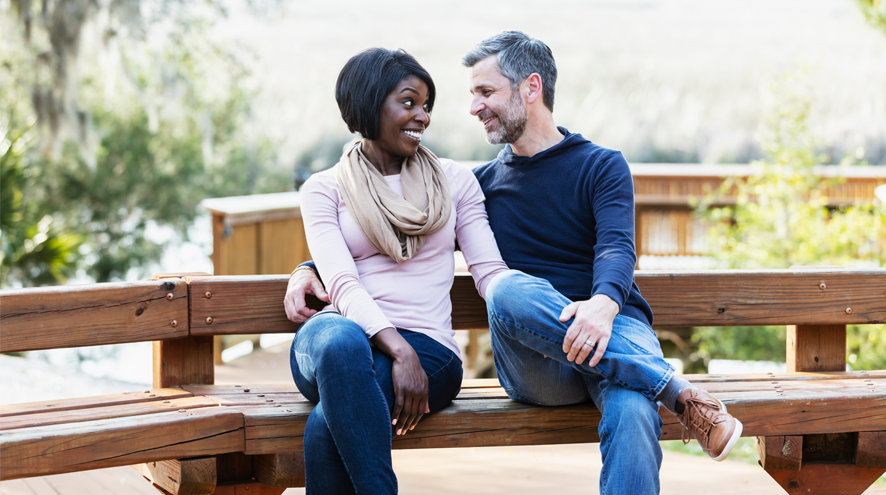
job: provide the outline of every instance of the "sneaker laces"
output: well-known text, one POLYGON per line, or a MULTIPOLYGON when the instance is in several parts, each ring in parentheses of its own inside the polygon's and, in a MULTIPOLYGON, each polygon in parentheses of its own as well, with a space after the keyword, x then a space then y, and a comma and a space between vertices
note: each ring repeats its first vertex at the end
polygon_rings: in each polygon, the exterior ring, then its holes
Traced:
POLYGON ((686 434, 693 425, 696 429, 696 433, 699 443, 706 445, 710 432, 714 425, 714 416, 720 409, 720 404, 715 400, 702 398, 697 394, 685 400, 683 413, 679 419, 684 428, 681 433, 681 440, 685 446, 691 441, 691 435, 686 434), (693 422, 693 411, 695 411, 695 418, 699 421, 693 422))

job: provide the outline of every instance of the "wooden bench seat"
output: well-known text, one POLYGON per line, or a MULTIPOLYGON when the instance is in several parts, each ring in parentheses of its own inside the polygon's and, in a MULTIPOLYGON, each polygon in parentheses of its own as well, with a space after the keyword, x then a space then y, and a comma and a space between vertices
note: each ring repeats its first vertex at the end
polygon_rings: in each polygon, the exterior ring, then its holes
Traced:
MULTIPOLYGON (((218 335, 295 332, 299 327, 286 319, 280 304, 287 285, 287 276, 213 277, 202 274, 169 274, 152 281, 0 291, 0 353, 154 340, 154 388, 125 394, 0 406, 0 481, 131 464, 166 493, 183 493, 275 495, 304 482, 302 444, 304 424, 313 406, 292 386, 252 385, 214 385, 213 338, 218 335)), ((762 467, 790 493, 842 492, 859 494, 886 470, 886 371, 846 372, 846 326, 886 323, 886 270, 826 270, 636 272, 635 279, 653 310, 658 327, 787 325, 786 373, 685 376, 697 386, 716 394, 744 424, 743 435, 757 437, 762 467)), ((548 408, 512 402, 495 380, 467 380, 455 402, 392 443, 396 449, 583 443, 598 441, 599 413, 591 403, 548 408)), ((469 277, 457 275, 451 292, 453 328, 466 330, 486 328, 486 310, 469 277)), ((673 415, 663 412, 662 440, 679 440, 682 429, 673 415)))
MULTIPOLYGON (((292 386, 270 385, 197 385, 78 399, 67 407, 58 401, 21 404, 0 407, 0 441, 4 480, 178 458, 239 452, 249 455, 275 454, 302 451, 303 427, 313 406, 292 386)), ((886 371, 739 375, 685 375, 695 385, 716 394, 745 425, 743 436, 798 435, 880 430, 886 422, 886 371)), ((586 443, 599 441, 597 430, 600 414, 592 404, 547 408, 521 404, 510 400, 496 380, 466 380, 458 397, 449 407, 423 421, 414 431, 393 441, 397 449, 586 443)), ((663 440, 680 439, 681 429, 673 415, 663 411, 663 440)))

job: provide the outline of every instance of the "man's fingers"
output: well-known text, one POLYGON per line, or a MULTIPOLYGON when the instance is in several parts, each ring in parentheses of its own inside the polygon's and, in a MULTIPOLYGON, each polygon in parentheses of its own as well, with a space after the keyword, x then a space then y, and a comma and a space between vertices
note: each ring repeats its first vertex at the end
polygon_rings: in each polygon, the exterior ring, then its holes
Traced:
POLYGON ((565 322, 574 316, 579 303, 573 302, 568 305, 563 309, 559 318, 560 322, 565 322))
POLYGON ((322 284, 318 281, 314 281, 311 285, 311 292, 320 300, 325 302, 329 302, 329 298, 328 294, 322 284))
POLYGON ((593 357, 589 363, 588 363, 590 367, 595 367, 599 363, 603 356, 607 348, 609 340, 609 337, 602 337, 597 345, 596 349, 594 353, 593 357))
POLYGON ((589 338, 592 342, 594 338, 587 337, 581 342, 581 346, 576 358, 575 362, 580 365, 591 353, 594 347, 585 343, 589 338))
POLYGON ((590 339, 593 342, 594 339, 589 331, 582 331, 574 340, 568 354, 573 360, 577 361, 579 356, 586 347, 584 343, 590 339))
POLYGON ((581 332, 581 325, 577 321, 573 320, 572 324, 568 328, 564 340, 562 349, 564 353, 569 353, 573 345, 575 340, 581 332))

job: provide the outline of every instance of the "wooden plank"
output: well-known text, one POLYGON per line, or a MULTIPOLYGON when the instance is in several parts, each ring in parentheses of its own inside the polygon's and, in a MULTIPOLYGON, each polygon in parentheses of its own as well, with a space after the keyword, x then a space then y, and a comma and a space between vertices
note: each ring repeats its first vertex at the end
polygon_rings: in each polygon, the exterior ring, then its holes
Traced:
POLYGON ((152 483, 164 491, 172 495, 206 495, 214 493, 216 486, 216 458, 209 456, 184 459, 157 461, 133 465, 135 469, 152 483))
POLYGON ((856 465, 862 467, 873 467, 886 468, 886 431, 878 431, 874 432, 860 432, 858 435, 858 441, 855 462, 856 465))
POLYGON ((189 397, 185 398, 157 401, 149 401, 130 404, 97 407, 51 412, 43 412, 11 416, 0 419, 0 431, 58 424, 68 424, 80 422, 166 412, 182 409, 191 409, 203 407, 214 407, 219 404, 208 397, 189 397))
POLYGON ((219 485, 213 495, 281 495, 286 491, 286 487, 270 487, 260 482, 254 481, 253 482, 219 485))
POLYGON ((856 270, 832 269, 828 270, 740 270, 692 272, 635 272, 635 279, 644 297, 652 307, 656 326, 696 326, 858 324, 886 322, 886 269, 856 270), (819 288, 823 281, 826 289, 819 288))
POLYGON ((787 372, 844 371, 846 367, 846 325, 788 325, 786 342, 787 372))
POLYGON ((191 334, 196 335, 215 335, 295 332, 299 326, 286 318, 282 302, 289 279, 288 274, 269 276, 232 276, 201 278, 193 278, 190 282, 190 289, 193 296, 191 308, 191 334), (209 298, 205 297, 206 293, 211 294, 209 298))
MULTIPOLYGON (((422 422, 415 430, 394 440, 394 448, 428 448, 577 443, 595 441, 599 412, 590 404, 560 407, 537 407, 524 405, 505 398, 457 399, 446 409, 422 422)), ((872 392, 860 386, 851 390, 837 387, 788 390, 723 393, 717 395, 744 424, 743 436, 787 436, 855 431, 880 431, 886 428, 886 391, 872 392)), ((310 402, 275 407, 257 406, 232 406, 244 413, 246 428, 246 453, 251 454, 264 454, 295 451, 301 448, 304 424, 312 408, 310 402)), ((679 440, 682 428, 673 415, 663 411, 662 440, 679 440)))
MULTIPOLYGON (((861 324, 886 322, 886 270, 832 270, 740 270, 693 272, 635 272, 635 279, 654 311, 656 326, 714 326, 800 324, 861 324), (819 288, 824 280, 826 289, 819 288)), ((191 332, 195 334, 286 333, 296 331, 298 326, 287 320, 281 302, 286 290, 288 275, 191 278, 192 302, 191 332), (210 299, 199 297, 207 292, 212 294, 210 299), (212 324, 205 323, 207 316, 212 318, 212 324)), ((488 327, 485 303, 477 294, 470 276, 457 275, 450 295, 453 305, 453 329, 472 329, 488 327)), ((311 306, 318 309, 323 306, 314 300, 311 306)))
POLYGON ((189 392, 178 388, 149 389, 141 392, 132 392, 68 399, 13 404, 0 406, 0 417, 4 417, 49 412, 67 411, 81 409, 147 402, 169 400, 194 396, 189 392))
POLYGON ((883 474, 883 468, 860 467, 849 464, 807 464, 799 471, 775 471, 767 472, 791 495, 829 495, 833 494, 850 495, 861 495, 875 481, 883 474))
POLYGON ((244 424, 242 414, 232 408, 211 407, 188 410, 59 425, 46 426, 0 432, 0 476, 3 480, 87 470, 188 457, 212 455, 244 450, 244 424))
POLYGON ((212 384, 214 380, 213 336, 192 336, 180 339, 155 341, 153 345, 153 384, 155 388, 174 387, 189 384, 212 384))
POLYGON ((0 353, 146 341, 188 336, 188 297, 187 284, 180 280, 148 281, 5 290, 0 292, 0 305, 3 309, 0 319, 0 353))
POLYGON ((768 437, 757 437, 756 444, 761 464, 764 470, 769 471, 779 470, 798 471, 801 469, 802 461, 803 436, 770 436, 768 437))
POLYGON ((303 451, 298 451, 252 456, 252 473, 255 479, 270 487, 305 487, 305 464, 303 451))

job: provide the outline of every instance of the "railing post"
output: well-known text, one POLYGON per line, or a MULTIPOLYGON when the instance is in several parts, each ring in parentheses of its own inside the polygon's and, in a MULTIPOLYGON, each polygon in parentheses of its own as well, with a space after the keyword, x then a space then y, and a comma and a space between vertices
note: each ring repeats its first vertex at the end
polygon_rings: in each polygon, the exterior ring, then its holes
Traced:
MULTIPOLYGON (((190 330, 190 316, 187 321, 177 323, 188 327, 188 336, 183 338, 153 341, 153 388, 164 388, 190 384, 214 384, 213 336, 192 336, 190 330)), ((174 273, 154 275, 153 279, 179 278, 189 282, 188 276, 209 276, 205 273, 174 273)), ((189 311, 190 309, 190 284, 189 286, 189 311)))
MULTIPOLYGON (((859 432, 813 435, 804 435, 800 437, 789 437, 794 440, 791 444, 801 446, 801 452, 790 452, 791 465, 780 462, 766 462, 767 446, 784 440, 788 437, 757 437, 758 449, 764 469, 790 494, 809 494, 826 493, 861 494, 886 471, 885 466, 870 466, 858 462, 859 432)), ((787 372, 842 372, 846 370, 846 325, 788 325, 787 330, 787 347, 786 352, 787 372)))

